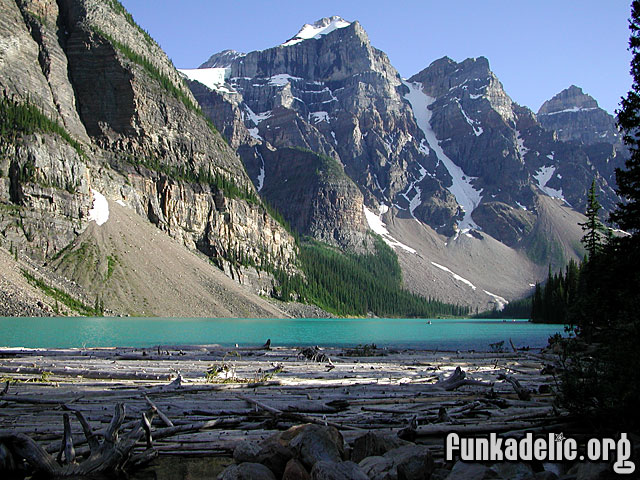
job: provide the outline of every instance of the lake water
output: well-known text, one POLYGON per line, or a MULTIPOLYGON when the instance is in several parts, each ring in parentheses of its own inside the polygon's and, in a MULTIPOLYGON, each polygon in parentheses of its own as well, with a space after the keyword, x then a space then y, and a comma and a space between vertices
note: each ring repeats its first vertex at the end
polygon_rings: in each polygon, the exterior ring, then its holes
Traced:
POLYGON ((270 337, 273 346, 296 346, 313 345, 342 347, 373 342, 379 347, 455 350, 461 349, 490 350, 489 344, 504 341, 507 347, 510 338, 517 347, 544 347, 549 336, 564 331, 563 325, 535 324, 521 320, 514 321, 471 319, 220 319, 186 318, 76 318, 72 317, 46 318, 0 318, 0 346, 42 348, 107 347, 114 346, 149 347, 160 345, 212 345, 231 346, 237 343, 241 346, 260 346, 270 337))

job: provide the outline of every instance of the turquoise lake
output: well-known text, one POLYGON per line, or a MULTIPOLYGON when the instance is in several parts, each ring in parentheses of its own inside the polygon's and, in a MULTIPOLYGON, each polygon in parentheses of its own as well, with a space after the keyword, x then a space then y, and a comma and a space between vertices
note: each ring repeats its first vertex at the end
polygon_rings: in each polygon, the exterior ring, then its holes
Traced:
POLYGON ((57 348, 126 346, 135 347, 152 347, 158 345, 212 345, 231 346, 237 343, 241 346, 260 346, 270 337, 273 346, 298 346, 313 345, 342 347, 375 342, 378 347, 435 349, 442 350, 490 350, 489 344, 504 341, 507 347, 510 338, 517 347, 529 346, 533 348, 546 346, 549 335, 565 332, 563 325, 536 324, 521 320, 514 321, 471 319, 221 319, 186 318, 77 318, 71 317, 49 318, 0 318, 0 347, 57 348))

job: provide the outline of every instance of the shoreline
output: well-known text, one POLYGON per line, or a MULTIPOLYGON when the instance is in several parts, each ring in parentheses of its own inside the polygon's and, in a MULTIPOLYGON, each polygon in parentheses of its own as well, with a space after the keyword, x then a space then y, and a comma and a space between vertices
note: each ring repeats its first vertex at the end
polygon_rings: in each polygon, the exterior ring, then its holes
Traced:
MULTIPOLYGON (((541 368, 555 360, 552 355, 536 350, 506 353, 414 350, 394 351, 354 351, 342 348, 317 349, 318 362, 301 355, 299 349, 286 347, 229 349, 223 347, 191 346, 156 348, 16 349, 0 348, 0 373, 3 383, 9 381, 8 391, 0 396, 0 429, 26 433, 50 450, 56 450, 63 433, 61 406, 81 410, 94 429, 106 427, 115 404, 122 401, 127 409, 126 421, 132 421, 148 407, 145 395, 178 426, 218 420, 215 425, 157 441, 156 446, 161 455, 206 455, 230 457, 238 443, 250 440, 260 441, 276 432, 297 424, 311 422, 336 426, 347 442, 369 431, 396 434, 416 420, 416 441, 431 446, 436 459, 442 455, 444 434, 453 431, 473 433, 496 431, 517 435, 525 430, 544 432, 562 425, 566 419, 553 408, 553 376, 541 374, 541 368), (469 384, 450 389, 443 387, 457 369, 464 371, 469 384), (518 380, 530 393, 530 400, 521 400, 509 381, 501 380, 501 375, 518 380), (207 378, 207 371, 220 373, 207 378)), ((72 421, 73 438, 83 439, 80 425, 72 421)), ((153 427, 160 429, 165 426, 157 419, 153 427)))

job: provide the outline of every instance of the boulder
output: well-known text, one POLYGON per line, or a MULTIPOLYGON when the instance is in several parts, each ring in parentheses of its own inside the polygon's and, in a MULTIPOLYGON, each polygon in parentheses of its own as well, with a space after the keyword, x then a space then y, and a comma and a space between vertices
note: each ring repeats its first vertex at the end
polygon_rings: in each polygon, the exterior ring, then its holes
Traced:
MULTIPOLYGON (((336 428, 327 426, 309 424, 298 427, 292 427, 295 429, 293 438, 289 441, 288 446, 293 452, 295 457, 302 462, 304 466, 310 469, 317 461, 342 462, 344 454, 344 442, 342 436, 336 428)), ((282 435, 281 440, 288 438, 290 435, 282 435)))
POLYGON ((501 477, 492 469, 485 465, 477 463, 469 463, 461 461, 457 461, 446 480, 480 480, 497 479, 501 477))
POLYGON ((218 480, 276 480, 275 475, 268 468, 261 464, 257 463, 246 462, 238 465, 232 465, 227 468, 218 476, 218 480))
POLYGON ((505 462, 497 463, 491 466, 491 469, 497 473, 502 478, 510 480, 523 480, 532 478, 534 474, 533 469, 528 465, 523 463, 505 462))
POLYGON ((311 478, 314 480, 368 480, 369 477, 363 473, 362 469, 355 463, 350 461, 335 463, 337 462, 322 461, 318 461, 314 466, 311 472, 311 478))
POLYGON ((360 462, 360 466, 366 475, 373 480, 428 480, 434 469, 433 459, 428 447, 420 445, 407 445, 389 451, 382 456, 373 456, 366 458, 360 462))
POLYGON ((405 445, 409 445, 409 442, 403 440, 394 435, 386 434, 375 432, 369 432, 359 437, 353 442, 351 460, 358 463, 367 457, 374 456, 379 456, 383 455, 389 451, 405 445))
POLYGON ((282 480, 310 480, 311 476, 304 467, 299 461, 295 459, 291 459, 286 465, 285 470, 282 477, 282 480))

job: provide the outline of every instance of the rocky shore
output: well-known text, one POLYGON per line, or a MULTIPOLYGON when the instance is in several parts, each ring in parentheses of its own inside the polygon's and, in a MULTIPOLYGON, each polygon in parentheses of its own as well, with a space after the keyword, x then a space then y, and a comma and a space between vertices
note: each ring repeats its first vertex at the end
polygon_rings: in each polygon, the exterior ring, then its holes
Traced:
MULTIPOLYGON (((151 427, 152 444, 137 443, 132 452, 137 455, 220 457, 217 471, 207 471, 208 479, 279 478, 461 479, 472 478, 572 479, 601 478, 579 473, 606 470, 606 465, 535 462, 480 464, 444 460, 444 437, 450 432, 475 436, 496 432, 504 436, 521 437, 527 432, 542 434, 566 431, 570 418, 554 406, 552 366, 556 360, 553 354, 537 351, 503 353, 410 351, 393 351, 367 346, 345 349, 326 348, 242 347, 231 349, 213 346, 155 347, 147 349, 0 349, 0 371, 8 389, 0 397, 0 431, 26 434, 52 455, 59 451, 64 432, 61 409, 81 412, 95 433, 105 430, 111 422, 114 405, 122 404, 125 409, 122 430, 131 428, 152 405, 157 416, 151 427)), ((78 459, 89 454, 80 425, 72 420, 70 427, 78 459)))

